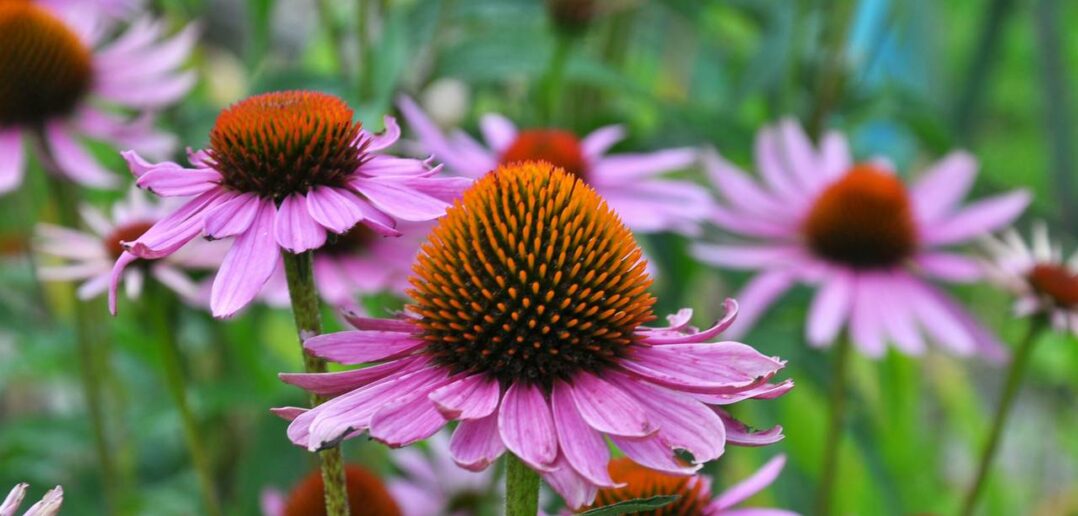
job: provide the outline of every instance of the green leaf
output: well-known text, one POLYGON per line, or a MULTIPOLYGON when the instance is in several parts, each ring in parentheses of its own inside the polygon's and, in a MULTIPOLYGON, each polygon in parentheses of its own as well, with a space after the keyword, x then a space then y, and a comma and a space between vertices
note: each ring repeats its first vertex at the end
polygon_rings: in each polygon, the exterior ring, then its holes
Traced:
POLYGON ((578 516, 612 516, 636 512, 654 510, 665 506, 677 500, 680 495, 660 495, 647 498, 627 500, 610 505, 589 510, 579 514, 578 516))

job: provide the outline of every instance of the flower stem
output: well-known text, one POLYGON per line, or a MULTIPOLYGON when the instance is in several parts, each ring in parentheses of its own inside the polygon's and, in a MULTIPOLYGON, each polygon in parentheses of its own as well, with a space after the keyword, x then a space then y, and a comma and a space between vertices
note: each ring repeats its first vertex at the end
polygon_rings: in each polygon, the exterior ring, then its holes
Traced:
MULTIPOLYGON (((302 344, 306 339, 321 333, 321 318, 319 301, 313 277, 312 252, 308 251, 300 254, 284 253, 284 263, 295 323, 307 373, 319 373, 327 371, 326 361, 302 351, 302 344)), ((340 447, 333 447, 320 452, 322 476, 325 488, 325 499, 327 514, 331 516, 347 516, 349 512, 343 464, 340 447)), ((325 401, 324 397, 311 393, 309 404, 313 407, 325 401)))
POLYGON ((505 455, 506 469, 506 516, 535 516, 538 511, 538 500, 540 481, 538 474, 522 461, 510 452, 505 455))
POLYGON ((846 396, 851 346, 849 339, 846 335, 841 335, 835 345, 831 388, 829 399, 829 406, 830 410, 819 486, 816 515, 825 516, 831 514, 833 507, 833 493, 838 471, 839 451, 843 435, 847 401, 846 396))
POLYGON ((981 454, 975 479, 963 503, 961 514, 967 516, 972 514, 979 498, 983 491, 989 470, 999 444, 1006 421, 1020 387, 1025 370, 1041 331, 1047 326, 1047 318, 1042 315, 1031 320, 1026 336, 1020 344, 1008 370, 1003 392, 995 415, 988 439, 981 454))
POLYGON ((555 121, 555 116, 558 111, 564 86, 564 73, 573 45, 575 38, 571 35, 558 32, 555 36, 555 46, 547 69, 540 82, 540 97, 542 109, 542 119, 545 124, 552 125, 555 121))
POLYGON ((147 283, 147 294, 148 321, 156 335, 156 339, 160 347, 163 375, 167 389, 175 405, 180 418, 186 446, 197 476, 207 515, 216 516, 221 515, 221 507, 216 492, 212 469, 206 452, 202 444, 203 440, 197 421, 188 401, 186 380, 183 368, 183 359, 176 337, 176 331, 170 316, 174 312, 175 298, 152 280, 147 283))

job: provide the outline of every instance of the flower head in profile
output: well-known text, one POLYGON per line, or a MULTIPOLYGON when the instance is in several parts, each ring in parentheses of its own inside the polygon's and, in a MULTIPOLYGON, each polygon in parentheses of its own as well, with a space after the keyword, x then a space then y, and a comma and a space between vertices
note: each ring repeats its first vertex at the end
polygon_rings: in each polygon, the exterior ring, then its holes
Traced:
POLYGON ((1047 315, 1056 330, 1078 334, 1078 251, 1065 261, 1061 247, 1050 240, 1047 227, 1042 221, 1033 226, 1032 245, 1028 245, 1016 231, 1008 230, 1001 239, 986 237, 981 241, 992 257, 985 263, 988 278, 1016 295, 1015 312, 1022 316, 1037 314, 1047 315))
POLYGON ((117 147, 134 148, 158 157, 168 154, 175 145, 174 138, 153 129, 153 112, 176 102, 195 84, 194 73, 178 69, 188 56, 197 36, 193 25, 174 36, 166 38, 163 23, 148 19, 138 20, 113 40, 106 40, 105 10, 91 2, 51 2, 0 1, 0 129, 0 193, 11 191, 20 185, 27 163, 24 140, 33 133, 39 134, 58 172, 83 185, 106 188, 117 184, 117 177, 97 162, 79 140, 83 137, 107 142, 117 147))
MULTIPOLYGON (((319 470, 314 470, 298 483, 286 497, 282 492, 272 489, 267 489, 262 493, 260 503, 263 516, 313 516, 326 515, 323 479, 319 470)), ((401 510, 391 494, 380 478, 366 469, 356 465, 349 464, 344 466, 349 507, 349 513, 355 515, 386 516, 403 516, 401 510)))
POLYGON ((745 331, 772 302, 798 281, 818 288, 810 307, 807 324, 807 339, 816 347, 833 342, 848 323, 850 337, 863 353, 877 358, 891 341, 903 352, 916 355, 925 351, 925 335, 958 355, 978 353, 995 359, 1002 348, 966 311, 928 280, 968 282, 978 279, 983 271, 975 259, 943 249, 965 242, 1009 223, 1022 213, 1030 198, 1026 191, 1017 191, 962 206, 961 201, 974 181, 977 165, 969 154, 954 152, 935 164, 909 187, 882 161, 853 163, 845 138, 836 133, 826 134, 817 150, 795 122, 788 120, 761 130, 756 139, 756 163, 764 181, 761 185, 715 154, 705 159, 714 181, 725 201, 714 211, 713 222, 724 229, 751 238, 752 242, 722 245, 698 245, 694 252, 700 259, 716 265, 760 271, 739 297, 746 312, 734 334, 745 331))
POLYGON ((727 317, 703 332, 687 326, 691 312, 681 311, 666 329, 644 327, 654 317, 646 267, 633 236, 595 191, 571 174, 543 162, 522 162, 504 166, 478 180, 435 226, 416 263, 408 317, 390 320, 351 318, 357 330, 314 337, 304 342, 307 353, 344 364, 374 363, 371 367, 336 373, 281 375, 284 381, 333 398, 311 410, 279 409, 292 420, 287 433, 294 443, 316 451, 364 433, 393 447, 406 446, 427 438, 452 421, 459 421, 450 441, 452 459, 463 468, 480 471, 508 451, 539 472, 574 508, 589 503, 598 488, 617 485, 609 475, 607 438, 638 464, 684 476, 721 455, 727 441, 760 446, 781 439, 780 427, 754 433, 722 411, 721 406, 749 398, 770 398, 786 392, 792 385, 767 383, 785 364, 738 342, 714 342, 736 315, 736 302, 727 302, 727 317), (690 453, 694 462, 685 464, 675 453, 678 449, 690 453))
POLYGON ((616 125, 603 127, 581 139, 569 131, 549 128, 520 130, 510 121, 501 115, 487 114, 479 121, 486 146, 482 145, 463 132, 456 131, 447 138, 411 99, 402 96, 398 103, 402 113, 415 133, 424 152, 431 153, 454 173, 477 179, 500 165, 529 160, 546 161, 576 176, 598 192, 632 231, 644 233, 670 231, 694 235, 712 210, 713 202, 706 188, 691 182, 660 177, 664 173, 686 168, 696 162, 697 150, 681 148, 646 153, 608 154, 609 149, 625 137, 624 128, 616 125))
MULTIPOLYGON (((43 223, 38 225, 36 231, 36 249, 42 256, 60 259, 64 262, 56 265, 41 264, 36 271, 40 278, 47 281, 83 281, 76 292, 80 299, 90 299, 105 292, 108 286, 113 263, 125 253, 122 242, 135 240, 150 227, 168 214, 168 203, 155 203, 148 200, 145 193, 133 187, 125 199, 112 205, 111 218, 92 206, 85 205, 80 208, 83 220, 91 231, 85 232, 43 223)), ((144 267, 130 267, 123 275, 127 296, 133 299, 138 298, 147 275, 171 289, 187 302, 199 306, 205 305, 203 289, 189 277, 187 271, 212 269, 220 263, 223 249, 215 243, 200 242, 177 253, 159 260, 146 261, 144 267)))
POLYGON ((614 459, 609 465, 610 475, 621 486, 600 489, 590 510, 626 501, 664 495, 677 495, 673 502, 654 511, 633 513, 642 516, 658 516, 666 514, 716 516, 797 516, 794 512, 778 509, 749 508, 735 509, 737 505, 758 493, 774 482, 784 468, 786 459, 784 455, 779 455, 769 461, 750 477, 716 496, 712 494, 711 479, 702 475, 676 476, 643 467, 625 458, 614 459))
POLYGON ((359 223, 379 236, 399 236, 397 221, 427 221, 441 216, 451 200, 471 182, 465 179, 436 177, 440 169, 423 161, 399 158, 381 152, 398 140, 400 130, 392 118, 385 118, 386 133, 368 134, 354 118, 353 110, 336 96, 310 91, 288 91, 262 94, 238 102, 221 113, 211 131, 209 148, 191 154, 192 169, 170 162, 151 164, 132 151, 124 153, 139 186, 163 197, 195 196, 172 214, 158 222, 136 240, 124 243, 128 253, 115 264, 110 298, 114 312, 115 284, 125 266, 137 259, 155 259, 171 254, 199 235, 212 239, 233 238, 232 245, 213 281, 210 304, 214 316, 229 317, 245 306, 259 293, 279 263, 282 249, 295 254, 325 246, 331 235, 345 235, 359 223))
MULTIPOLYGON (((23 515, 26 516, 53 516, 58 514, 63 502, 63 490, 61 486, 57 486, 47 492, 42 499, 30 507, 23 515)), ((19 483, 9 493, 0 505, 0 516, 15 516, 16 511, 22 503, 25 497, 29 484, 25 483, 19 483)))

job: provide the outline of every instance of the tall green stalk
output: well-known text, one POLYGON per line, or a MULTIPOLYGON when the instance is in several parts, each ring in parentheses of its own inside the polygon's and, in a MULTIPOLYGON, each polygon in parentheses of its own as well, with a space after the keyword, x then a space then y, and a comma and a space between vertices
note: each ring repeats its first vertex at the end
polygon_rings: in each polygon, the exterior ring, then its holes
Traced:
MULTIPOLYGON (((319 373, 327 371, 326 361, 302 351, 302 346, 306 339, 320 334, 322 330, 319 300, 314 282, 312 265, 313 254, 310 250, 300 254, 284 253, 284 262, 294 318, 305 366, 306 373, 319 373)), ((320 451, 322 477, 324 484, 326 509, 329 516, 348 516, 349 510, 342 456, 339 446, 320 451)), ((310 404, 313 408, 325 401, 325 397, 311 393, 310 404)))
POLYGON ((505 453, 506 471, 506 516, 535 516, 538 511, 538 500, 540 481, 538 474, 522 461, 511 453, 505 453))
POLYGON ((830 412, 826 431, 820 482, 817 494, 817 516, 829 516, 833 510, 834 487, 837 479, 838 471, 839 453, 844 432, 846 413, 850 355, 852 346, 848 337, 843 333, 834 346, 834 364, 831 371, 832 379, 828 405, 830 412))
POLYGON ((211 463, 203 445, 204 441, 196 418, 188 402, 186 376, 183 369, 183 359, 176 336, 176 329, 172 315, 176 306, 175 297, 152 280, 147 282, 147 289, 144 305, 147 309, 147 321, 160 348, 163 380, 180 418, 185 444, 197 477, 206 511, 209 516, 219 516, 222 512, 216 491, 211 463))
POLYGON ((1004 387, 998 407, 994 417, 988 439, 981 454, 975 479, 966 496, 960 514, 967 516, 972 514, 984 489, 990 467, 998 448, 1004 427, 1020 387, 1024 373, 1040 334, 1048 325, 1047 316, 1041 315, 1031 320, 1027 333, 1017 350, 1008 369, 1004 387))
POLYGON ((574 35, 564 33, 559 31, 555 35, 555 46, 548 66, 539 84, 540 105, 542 109, 541 117, 543 124, 552 125, 555 121, 555 116, 561 103, 561 97, 564 90, 564 80, 565 70, 573 45, 576 40, 574 35))

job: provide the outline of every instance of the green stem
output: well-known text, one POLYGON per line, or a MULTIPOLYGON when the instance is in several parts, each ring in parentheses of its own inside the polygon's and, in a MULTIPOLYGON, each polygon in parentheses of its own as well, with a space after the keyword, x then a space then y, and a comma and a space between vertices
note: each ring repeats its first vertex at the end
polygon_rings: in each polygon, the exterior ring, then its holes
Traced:
MULTIPOLYGON (((327 371, 326 361, 302 351, 303 341, 321 333, 321 318, 319 300, 314 282, 312 265, 313 253, 309 251, 300 254, 284 253, 285 268, 295 323, 299 337, 306 373, 319 373, 327 371)), ((322 477, 324 482, 326 510, 328 516, 348 516, 349 510, 342 457, 339 446, 320 451, 322 477)), ((310 394, 310 405, 314 407, 325 401, 324 397, 314 394, 310 394)))
POLYGON ((562 92, 564 88, 564 74, 567 62, 575 39, 573 35, 557 32, 555 36, 555 47, 549 65, 540 82, 541 105, 543 110, 541 115, 543 123, 549 125, 553 124, 560 104, 562 92))
POLYGON ((846 397, 851 346, 849 339, 846 335, 841 335, 836 343, 834 353, 834 363, 832 371, 832 381, 829 399, 829 418, 825 438, 823 462, 819 484, 816 515, 827 516, 833 512, 833 493, 838 471, 839 452, 844 430, 847 401, 846 397))
POLYGON ((816 100, 807 124, 807 132, 814 140, 818 140, 827 122, 827 118, 841 97, 847 74, 846 65, 846 49, 849 30, 855 2, 847 0, 839 0, 826 3, 830 12, 830 17, 823 33, 823 45, 828 49, 823 66, 817 71, 816 100))
POLYGON ((368 27, 371 23, 373 4, 372 0, 356 0, 357 19, 356 36, 359 49, 358 53, 359 63, 357 68, 358 96, 360 102, 369 101, 373 94, 373 68, 372 64, 373 54, 368 27))
POLYGON ((535 516, 538 511, 538 500, 540 481, 538 474, 518 458, 511 453, 505 453, 506 469, 506 516, 535 516))
POLYGON ((344 35, 332 10, 333 3, 328 0, 317 0, 317 9, 321 24, 326 31, 334 60, 334 65, 337 69, 343 83, 347 84, 349 79, 349 71, 344 49, 344 35))
POLYGON ((167 389, 175 405, 180 417, 185 443, 197 476, 206 511, 209 516, 219 516, 221 512, 220 503, 216 492, 212 468, 205 449, 197 421, 188 401, 186 379, 183 369, 183 357, 176 338, 175 329, 170 316, 175 306, 175 298, 151 280, 147 285, 146 305, 149 310, 148 319, 160 347, 163 375, 167 389))
POLYGON ((975 479, 964 501, 960 514, 967 516, 972 514, 984 489, 990 467, 999 445, 1003 430, 1022 381, 1023 375, 1041 331, 1047 326, 1047 317, 1042 315, 1031 320, 1027 333, 1020 345, 1009 367, 1002 395, 992 425, 987 442, 981 454, 975 479))

